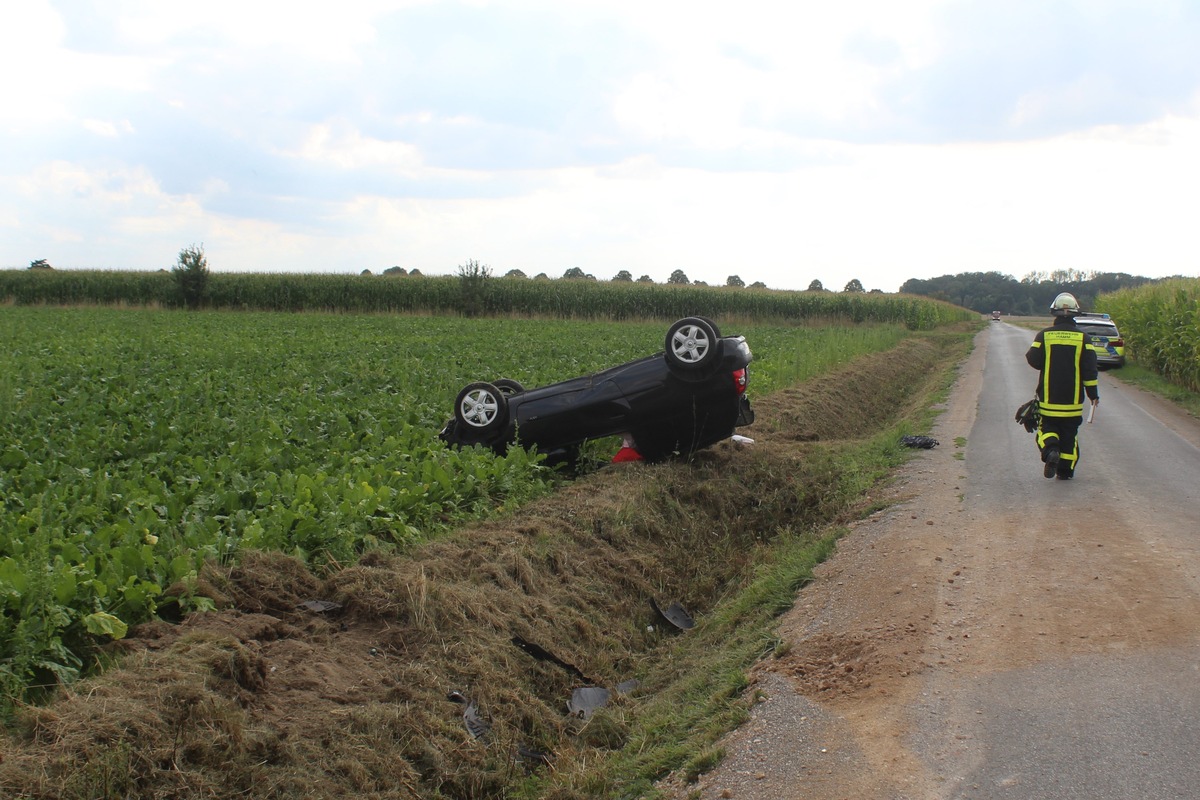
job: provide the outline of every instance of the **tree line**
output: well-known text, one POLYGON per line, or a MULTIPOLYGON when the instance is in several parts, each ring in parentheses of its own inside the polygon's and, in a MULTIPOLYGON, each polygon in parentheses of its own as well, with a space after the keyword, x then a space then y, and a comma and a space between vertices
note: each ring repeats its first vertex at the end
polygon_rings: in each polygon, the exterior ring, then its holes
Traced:
MULTIPOLYGON (((621 269, 608 281, 618 283, 652 284, 656 282, 647 273, 635 279, 630 271, 621 269)), ((674 286, 690 285, 699 286, 709 286, 708 282, 697 279, 691 281, 682 269, 675 269, 664 283, 674 286)), ((748 284, 737 274, 728 276, 723 286, 729 288, 768 289, 767 285, 761 280, 748 284)), ((586 272, 578 267, 567 268, 561 277, 565 280, 577 280, 596 281, 600 280, 594 274, 586 272)), ((410 271, 398 266, 394 266, 381 271, 385 277, 423 276, 418 269, 414 269, 410 271)), ((507 270, 501 277, 508 279, 530 279, 524 271, 518 268, 507 270)), ((851 279, 844 288, 843 292, 865 292, 863 285, 859 279, 851 279)), ((807 291, 827 291, 819 279, 814 279, 808 287, 807 291)), ((553 280, 546 272, 535 274, 531 279, 541 281, 553 280)), ((478 262, 472 260, 467 262, 466 269, 479 268, 478 262)), ((484 267, 489 278, 493 275, 490 267, 484 267)), ((370 270, 363 270, 362 275, 371 275, 370 270)), ((881 290, 875 289, 871 293, 881 293, 881 290)), ((465 267, 459 266, 459 275, 465 267)))
POLYGON ((1020 316, 1042 316, 1048 314, 1051 301, 1059 292, 1070 292, 1075 295, 1084 310, 1093 310, 1100 295, 1163 280, 1131 275, 1127 273, 1104 273, 1075 270, 1057 270, 1049 272, 1031 272, 1020 280, 998 272, 972 272, 927 279, 909 279, 900 288, 901 292, 945 301, 984 314, 994 311, 1020 316))

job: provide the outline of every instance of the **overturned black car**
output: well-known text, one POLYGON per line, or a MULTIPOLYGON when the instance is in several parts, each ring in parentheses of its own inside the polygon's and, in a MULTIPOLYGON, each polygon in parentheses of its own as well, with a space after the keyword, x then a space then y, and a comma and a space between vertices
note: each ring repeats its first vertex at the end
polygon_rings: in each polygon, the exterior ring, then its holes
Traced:
POLYGON ((453 415, 439 435, 448 444, 463 446, 481 445, 501 453, 511 444, 536 448, 551 463, 575 462, 581 445, 587 440, 622 434, 632 438, 634 449, 648 462, 691 453, 732 436, 736 427, 752 424, 754 416, 746 395, 752 353, 743 336, 722 336, 715 322, 704 317, 688 317, 675 322, 667 331, 664 351, 608 370, 526 391, 517 381, 505 379, 467 384, 456 396, 453 415))

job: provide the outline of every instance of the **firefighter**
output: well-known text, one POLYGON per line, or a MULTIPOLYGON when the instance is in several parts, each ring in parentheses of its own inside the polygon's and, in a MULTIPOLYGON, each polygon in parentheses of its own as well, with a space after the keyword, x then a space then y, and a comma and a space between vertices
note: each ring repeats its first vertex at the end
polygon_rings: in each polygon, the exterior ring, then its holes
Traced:
POLYGON ((1071 293, 1061 293, 1052 301, 1051 312, 1055 318, 1052 326, 1038 332, 1026 354, 1026 361, 1040 373, 1036 392, 1039 403, 1040 423, 1036 434, 1045 477, 1066 480, 1073 477, 1079 459, 1078 430, 1082 421, 1085 395, 1093 407, 1099 404, 1097 358, 1090 336, 1077 327, 1074 317, 1080 313, 1079 303, 1071 293))

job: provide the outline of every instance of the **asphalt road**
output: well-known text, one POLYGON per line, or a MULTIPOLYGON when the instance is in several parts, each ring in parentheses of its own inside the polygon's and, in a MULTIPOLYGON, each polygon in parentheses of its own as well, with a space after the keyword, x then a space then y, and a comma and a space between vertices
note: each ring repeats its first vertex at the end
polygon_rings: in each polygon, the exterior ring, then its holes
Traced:
POLYGON ((1080 491, 1050 494, 1044 490, 1060 486, 1058 481, 1046 481, 1036 468, 1030 469, 1028 461, 1033 439, 1012 420, 1017 406, 1033 397, 1037 374, 1023 359, 1035 332, 1009 324, 993 323, 986 341, 987 359, 977 421, 969 437, 973 446, 968 454, 969 477, 977 500, 985 506, 1011 501, 1014 488, 1034 503, 1030 510, 1051 513, 1068 509, 1091 516, 1095 502, 1137 498, 1152 503, 1163 513, 1200 534, 1200 443, 1195 424, 1143 392, 1132 391, 1106 370, 1100 373, 1101 402, 1092 424, 1082 424, 1080 475, 1086 487, 1080 491))
POLYGON ((966 603, 974 617, 1015 631, 965 659, 967 668, 930 675, 924 719, 917 727, 923 755, 947 781, 945 798, 1194 798, 1200 796, 1200 613, 1200 458, 1195 425, 1152 398, 1101 373, 1101 401, 1093 423, 1081 426, 1081 458, 1074 481, 1047 480, 1042 476, 1031 436, 1012 421, 1016 407, 1031 397, 1037 374, 1023 360, 1033 334, 1028 330, 996 322, 986 338, 986 362, 976 421, 968 439, 964 509, 982 535, 995 520, 991 563, 978 563, 974 581, 983 591, 966 603), (987 610, 981 603, 1005 604, 987 610))

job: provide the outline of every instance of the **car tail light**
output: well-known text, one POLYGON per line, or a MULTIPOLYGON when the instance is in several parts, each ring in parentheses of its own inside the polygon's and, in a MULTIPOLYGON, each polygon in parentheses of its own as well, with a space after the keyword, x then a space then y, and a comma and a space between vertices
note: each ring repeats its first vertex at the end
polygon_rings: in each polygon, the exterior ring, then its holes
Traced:
POLYGON ((1124 347, 1123 338, 1117 338, 1115 339, 1110 339, 1109 344, 1115 347, 1124 347))
POLYGON ((736 391, 739 395, 744 393, 748 384, 749 374, 747 368, 743 368, 732 372, 736 391))

